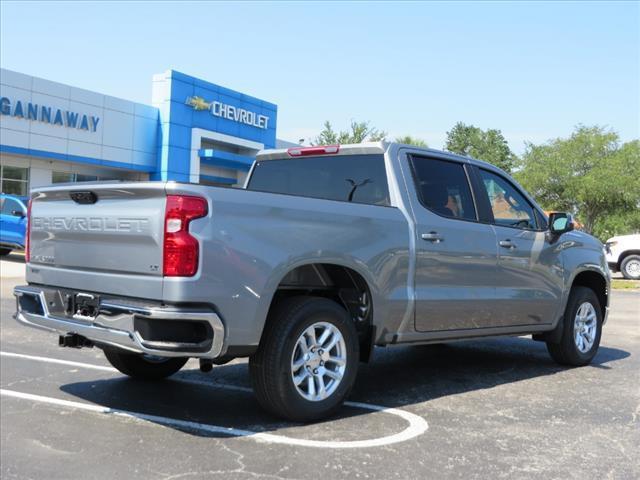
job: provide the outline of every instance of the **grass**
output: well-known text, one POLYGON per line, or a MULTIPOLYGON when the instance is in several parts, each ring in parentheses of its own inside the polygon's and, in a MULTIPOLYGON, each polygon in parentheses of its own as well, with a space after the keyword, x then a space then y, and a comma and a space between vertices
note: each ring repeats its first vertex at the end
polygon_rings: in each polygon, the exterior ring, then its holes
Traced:
POLYGON ((640 281, 632 280, 613 279, 611 283, 612 289, 622 289, 626 290, 631 289, 640 289, 640 281))

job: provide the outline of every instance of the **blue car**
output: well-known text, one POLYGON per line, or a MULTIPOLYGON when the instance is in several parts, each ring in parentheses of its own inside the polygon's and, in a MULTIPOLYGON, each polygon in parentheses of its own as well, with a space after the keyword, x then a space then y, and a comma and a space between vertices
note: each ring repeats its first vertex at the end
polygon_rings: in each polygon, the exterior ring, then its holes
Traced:
POLYGON ((25 247, 25 241, 27 221, 27 208, 28 198, 12 195, 4 194, 0 194, 0 256, 6 256, 13 250, 23 250, 25 247))

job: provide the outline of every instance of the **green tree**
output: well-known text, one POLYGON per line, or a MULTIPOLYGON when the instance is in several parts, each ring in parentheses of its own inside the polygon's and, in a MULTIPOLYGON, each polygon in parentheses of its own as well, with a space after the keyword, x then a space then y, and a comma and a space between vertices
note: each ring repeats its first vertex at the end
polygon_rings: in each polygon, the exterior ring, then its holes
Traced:
POLYGON ((359 122, 352 120, 350 126, 350 130, 337 132, 333 130, 331 123, 329 121, 325 121, 323 129, 317 137, 312 141, 312 145, 323 145, 342 144, 361 143, 367 141, 376 141, 383 140, 386 136, 386 132, 382 131, 370 126, 370 122, 365 121, 359 122))
POLYGON ((473 157, 490 163, 510 173, 517 158, 510 149, 506 140, 500 130, 493 129, 483 130, 477 127, 458 122, 454 126, 447 134, 445 149, 451 152, 473 157))
POLYGON ((558 138, 541 145, 528 144, 516 177, 529 192, 548 210, 568 211, 576 215, 586 231, 594 234, 603 240, 615 234, 629 233, 640 226, 640 141, 636 140, 621 145, 618 134, 598 126, 578 126, 569 138, 558 138))
POLYGON ((409 135, 404 135, 406 136, 397 137, 395 140, 396 142, 404 144, 412 145, 420 147, 428 147, 427 142, 419 138, 413 137, 409 135))

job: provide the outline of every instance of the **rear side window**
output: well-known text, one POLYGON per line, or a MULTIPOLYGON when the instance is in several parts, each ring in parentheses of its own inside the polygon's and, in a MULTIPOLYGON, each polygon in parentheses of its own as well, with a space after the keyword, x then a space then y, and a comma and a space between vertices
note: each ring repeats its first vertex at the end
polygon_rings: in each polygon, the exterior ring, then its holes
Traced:
POLYGON ((325 156, 259 161, 255 166, 247 188, 249 190, 292 195, 374 205, 389 206, 389 192, 383 155, 359 155, 325 156))
POLYGON ((430 210, 442 216, 453 218, 469 220, 477 220, 471 191, 463 165, 459 163, 418 156, 411 156, 411 162, 415 178, 416 186, 422 204, 430 210))

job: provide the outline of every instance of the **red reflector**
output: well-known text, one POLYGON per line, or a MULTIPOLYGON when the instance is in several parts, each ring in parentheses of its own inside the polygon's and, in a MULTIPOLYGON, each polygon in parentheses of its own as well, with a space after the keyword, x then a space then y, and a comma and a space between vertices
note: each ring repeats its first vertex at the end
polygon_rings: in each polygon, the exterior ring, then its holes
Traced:
POLYGON ((329 145, 327 146, 301 147, 293 147, 288 149, 287 152, 290 156, 310 156, 315 155, 338 154, 341 145, 329 145))
POLYGON ((199 197, 179 195, 168 195, 166 205, 164 238, 163 259, 163 276, 192 276, 197 273, 199 257, 199 241, 189 233, 189 224, 191 220, 206 216, 208 211, 206 199, 199 197))
POLYGON ((30 262, 30 244, 31 222, 31 215, 32 201, 33 200, 29 199, 27 210, 27 225, 25 239, 25 262, 28 263, 30 262))

